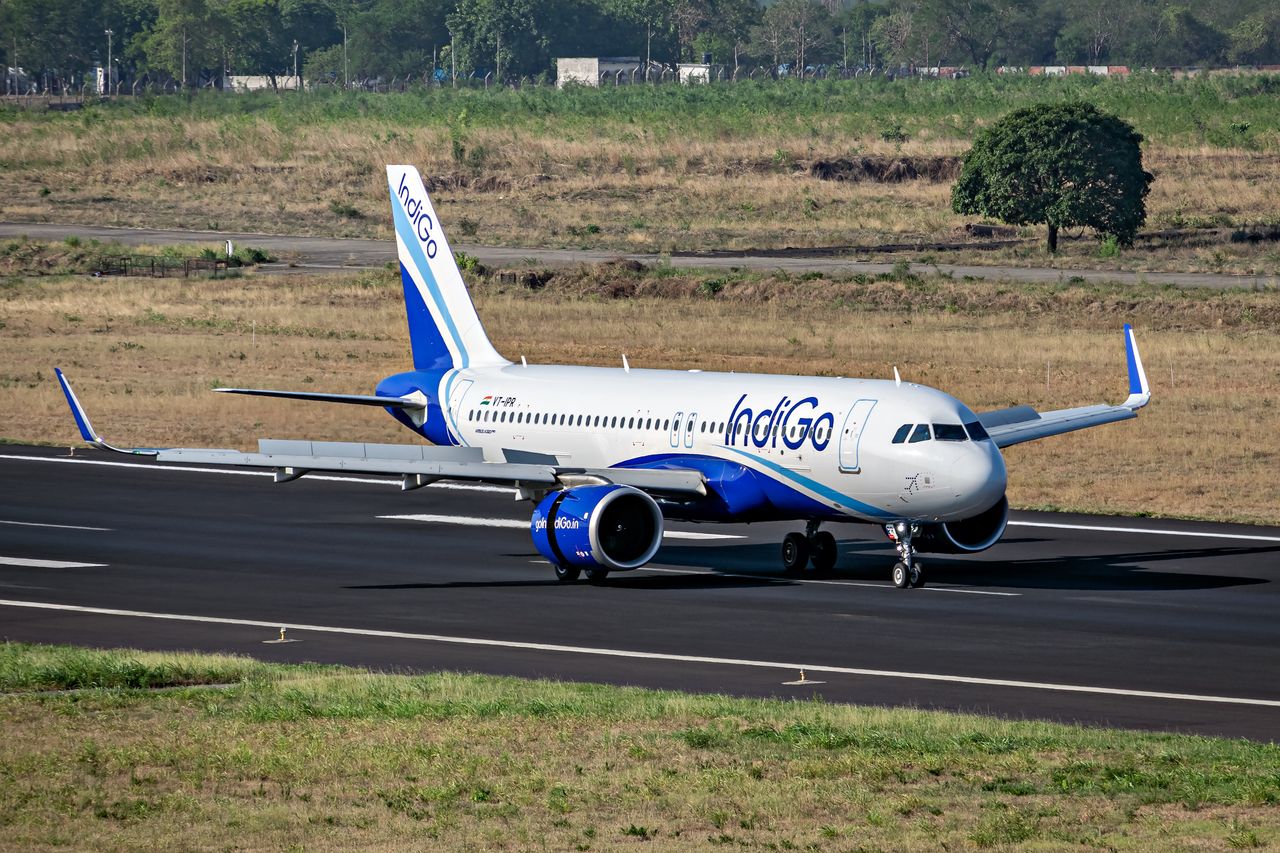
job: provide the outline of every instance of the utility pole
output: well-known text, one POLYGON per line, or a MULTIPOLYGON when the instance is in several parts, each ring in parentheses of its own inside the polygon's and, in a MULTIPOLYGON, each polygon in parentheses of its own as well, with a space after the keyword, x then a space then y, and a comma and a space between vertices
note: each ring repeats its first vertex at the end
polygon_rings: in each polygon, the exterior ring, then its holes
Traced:
POLYGON ((451 72, 452 82, 452 86, 456 89, 457 74, 456 71, 456 50, 455 41, 451 32, 450 46, 451 72))
POLYGON ((105 85, 106 91, 100 94, 109 96, 112 85, 112 39, 114 34, 112 29, 109 28, 104 31, 108 38, 108 58, 106 72, 106 78, 105 85))
POLYGON ((182 87, 185 93, 187 86, 186 64, 187 56, 187 48, 188 40, 186 36, 186 30, 184 26, 181 32, 182 40, 182 68, 181 81, 182 87))
POLYGON ((293 82, 296 91, 301 91, 301 85, 298 76, 298 70, 297 63, 299 46, 299 42, 295 39, 292 44, 293 64, 293 82))
POLYGON ((349 88, 349 70, 347 51, 348 46, 347 25, 344 20, 343 25, 343 46, 344 68, 344 90, 349 88))

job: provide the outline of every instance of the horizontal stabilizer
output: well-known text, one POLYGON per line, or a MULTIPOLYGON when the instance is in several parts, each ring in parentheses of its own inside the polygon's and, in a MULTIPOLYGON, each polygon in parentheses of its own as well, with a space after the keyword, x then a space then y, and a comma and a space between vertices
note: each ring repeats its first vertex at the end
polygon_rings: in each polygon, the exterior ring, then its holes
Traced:
POLYGON ((414 397, 396 397, 369 395, 336 394, 319 392, 287 391, 265 389, 215 388, 215 392, 265 397, 271 397, 300 400, 420 410, 425 409, 427 405, 426 396, 414 397))

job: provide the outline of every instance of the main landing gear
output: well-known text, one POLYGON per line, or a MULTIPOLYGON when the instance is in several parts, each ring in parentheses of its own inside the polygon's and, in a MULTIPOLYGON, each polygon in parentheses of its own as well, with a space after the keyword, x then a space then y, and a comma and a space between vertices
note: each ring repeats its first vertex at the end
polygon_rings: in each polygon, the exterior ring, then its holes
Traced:
POLYGON ((922 565, 915 560, 915 551, 912 541, 913 536, 919 533, 919 525, 907 522, 899 522, 885 525, 886 535, 894 543, 901 559, 894 566, 892 572, 892 580, 895 586, 901 589, 912 587, 923 587, 925 584, 922 565))
POLYGON ((784 569, 789 573, 797 573, 803 571, 806 565, 811 563, 815 572, 825 574, 832 570, 837 560, 838 552, 835 538, 830 532, 818 530, 820 522, 815 520, 809 520, 804 533, 795 532, 787 534, 783 541, 781 551, 784 569))
MULTIPOLYGON (((578 581, 582 573, 580 567, 555 564, 554 568, 556 579, 561 583, 574 583, 578 581)), ((609 570, 602 568, 585 569, 586 580, 590 583, 603 583, 609 575, 609 570)))

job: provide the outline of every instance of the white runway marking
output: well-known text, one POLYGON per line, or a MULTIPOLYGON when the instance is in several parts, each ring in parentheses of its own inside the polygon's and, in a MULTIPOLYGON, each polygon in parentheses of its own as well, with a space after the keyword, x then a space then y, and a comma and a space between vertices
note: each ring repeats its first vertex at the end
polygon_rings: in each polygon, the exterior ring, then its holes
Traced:
MULTIPOLYGON (((399 520, 468 526, 478 526, 528 530, 531 522, 515 519, 425 514, 406 514, 404 515, 383 515, 376 518, 387 520, 399 520)), ((663 538, 698 540, 712 540, 743 539, 747 537, 739 535, 665 530, 663 538)))
POLYGON ((1118 533, 1126 533, 1235 540, 1270 542, 1280 542, 1280 536, 1269 536, 1246 534, 1237 534, 1213 532, 1188 531, 1091 525, 1023 521, 1010 520, 1007 526, 1021 526, 1026 527, 1118 533))
MULTIPOLYGON (((1145 528, 1010 520, 1008 526, 1099 532, 1266 542, 1280 543, 1280 536, 1175 530, 1164 528, 1145 528)), ((272 471, 231 469, 134 463, 66 457, 29 456, 14 454, 0 454, 0 460, 66 463, 144 469, 159 472, 178 472, 267 477, 274 476, 272 471)), ((425 488, 484 492, 507 495, 512 494, 512 489, 502 487, 460 482, 436 482, 425 488)), ((365 484, 400 487, 398 480, 324 475, 307 475, 306 479, 332 482, 365 484)))
MULTIPOLYGON (((274 477, 273 471, 212 468, 174 465, 148 464, 61 457, 27 456, 0 453, 0 459, 27 461, 81 464, 142 469, 158 472, 196 473, 266 477, 274 477)), ((332 482, 366 484, 400 487, 399 480, 384 478, 365 478, 308 474, 305 479, 332 482)), ((448 482, 431 483, 425 488, 430 488, 486 492, 511 495, 514 489, 479 484, 448 482)))
POLYGON ((0 556, 0 565, 8 565, 20 567, 37 568, 78 568, 105 567, 107 564, 93 563, 60 561, 0 556))
POLYGON ((34 527, 45 528, 54 528, 76 530, 102 532, 110 532, 111 528, 45 523, 40 523, 4 520, 0 520, 0 524, 9 525, 34 527))
MULTIPOLYGON (((684 569, 655 568, 647 565, 635 571, 661 572, 665 573, 711 575, 736 578, 759 579, 792 583, 862 587, 877 589, 887 589, 900 592, 896 587, 886 583, 879 583, 806 578, 797 576, 722 572, 684 569)), ((950 587, 924 586, 920 591, 928 591, 1004 597, 1021 597, 1020 593, 962 589, 950 587)))
POLYGON ((1002 679, 943 674, 845 667, 808 663, 770 661, 650 652, 416 633, 206 616, 161 613, 39 602, 0 599, 0 606, 161 620, 266 628, 271 630, 310 631, 320 633, 414 640, 462 645, 658 661, 769 669, 868 677, 892 678, 993 687, 1001 687, 1167 700, 1271 707, 1280 708, 1280 700, 1194 694, 1002 679))

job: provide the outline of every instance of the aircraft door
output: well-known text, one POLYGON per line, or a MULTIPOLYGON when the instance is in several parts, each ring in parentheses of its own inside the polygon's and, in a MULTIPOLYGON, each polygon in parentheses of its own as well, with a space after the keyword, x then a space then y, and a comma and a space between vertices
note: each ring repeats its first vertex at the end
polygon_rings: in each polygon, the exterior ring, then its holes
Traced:
POLYGON ((692 448, 694 443, 694 429, 697 418, 697 413, 690 413, 687 420, 684 433, 684 446, 687 448, 692 448))
POLYGON ((878 401, 867 399, 861 399, 856 401, 848 413, 840 435, 839 448, 839 468, 843 473, 860 473, 859 460, 859 445, 862 432, 871 413, 878 401))
MULTIPOLYGON (((462 403, 473 385, 473 380, 463 380, 456 383, 450 394, 447 406, 450 424, 454 425, 460 420, 462 403)), ((460 438, 459 431, 455 426, 452 431, 460 438)))
POLYGON ((680 438, 683 426, 683 412, 676 412, 671 422, 670 441, 670 446, 677 449, 680 445, 680 438))

